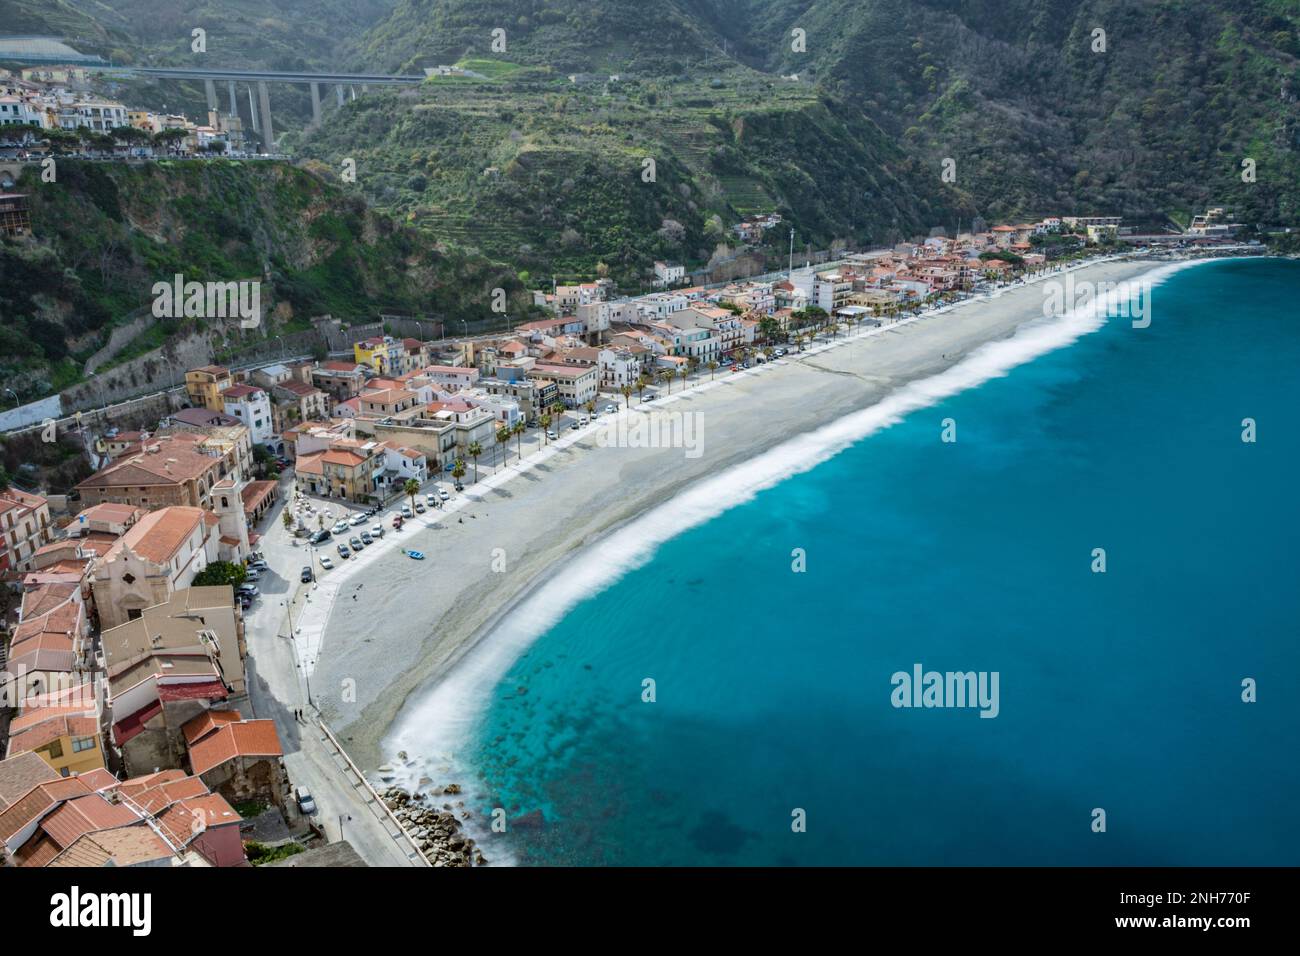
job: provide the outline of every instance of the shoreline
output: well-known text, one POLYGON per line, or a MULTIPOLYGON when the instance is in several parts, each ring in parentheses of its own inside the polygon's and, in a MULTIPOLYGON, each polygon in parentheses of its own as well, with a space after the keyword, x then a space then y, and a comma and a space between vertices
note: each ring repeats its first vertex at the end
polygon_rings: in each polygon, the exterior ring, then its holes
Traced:
MULTIPOLYGON (((495 475, 469 486, 451 512, 426 515, 402 542, 423 549, 432 560, 430 569, 404 559, 396 549, 370 553, 331 582, 329 599, 316 605, 305 659, 318 687, 342 687, 344 692, 319 694, 323 713, 363 767, 378 767, 396 747, 387 745, 418 700, 426 698, 517 609, 566 572, 565 565, 685 491, 785 444, 876 406, 905 387, 953 368, 981 347, 1009 338, 1042 316, 1043 295, 1033 286, 1072 273, 1077 281, 1119 282, 1191 259, 1129 258, 1090 262, 880 328, 854 332, 768 365, 660 396, 648 410, 687 411, 699 414, 704 452, 692 460, 679 448, 601 447, 590 429, 565 437, 495 475), (381 562, 385 583, 351 581, 360 566, 381 562), (545 472, 543 495, 529 495, 523 489, 545 472), (348 700, 347 681, 355 681, 354 700, 348 700)), ((610 398, 630 422, 642 412, 610 398)), ((441 715, 467 725, 473 714, 441 715)), ((427 767, 428 775, 452 769, 427 767)))

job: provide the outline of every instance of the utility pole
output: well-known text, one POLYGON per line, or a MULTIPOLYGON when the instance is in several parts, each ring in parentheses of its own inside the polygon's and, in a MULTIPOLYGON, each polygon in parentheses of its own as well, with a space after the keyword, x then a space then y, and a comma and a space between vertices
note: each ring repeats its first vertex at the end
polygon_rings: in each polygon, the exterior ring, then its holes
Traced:
POLYGON ((789 232, 789 252, 788 269, 789 275, 792 279, 793 264, 792 266, 794 233, 792 227, 789 232))

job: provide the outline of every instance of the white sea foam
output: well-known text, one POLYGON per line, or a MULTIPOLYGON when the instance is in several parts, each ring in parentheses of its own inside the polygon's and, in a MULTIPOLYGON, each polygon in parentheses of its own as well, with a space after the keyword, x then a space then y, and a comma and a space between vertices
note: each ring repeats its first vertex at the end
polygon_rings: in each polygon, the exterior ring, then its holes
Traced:
MULTIPOLYGON (((454 752, 468 741, 489 703, 491 692, 530 644, 558 622, 574 605, 603 591, 628 572, 646 563, 664 542, 723 513, 788 478, 816 467, 847 447, 921 409, 1007 373, 1015 368, 1101 328, 1119 307, 1119 291, 1057 318, 1038 319, 1021 326, 1012 337, 982 345, 951 367, 932 376, 906 383, 873 405, 790 440, 750 460, 697 483, 669 501, 645 513, 588 548, 566 566, 565 574, 547 581, 526 597, 443 679, 408 705, 385 741, 389 752, 403 750, 417 759, 408 771, 416 777, 425 772, 420 765, 454 765, 454 752)), ((1180 270, 1207 260, 1192 260, 1160 266, 1139 278, 1155 287, 1180 270)))

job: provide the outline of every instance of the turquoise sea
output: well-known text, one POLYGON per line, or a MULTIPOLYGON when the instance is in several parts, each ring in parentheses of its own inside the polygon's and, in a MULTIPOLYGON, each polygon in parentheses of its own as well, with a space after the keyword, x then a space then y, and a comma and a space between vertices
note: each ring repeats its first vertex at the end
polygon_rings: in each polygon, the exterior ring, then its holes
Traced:
MULTIPOLYGON (((1300 558, 1296 553, 1300 516, 1300 262, 1227 259, 1176 271, 1152 290, 1152 326, 1137 330, 1124 318, 905 416, 730 508, 721 490, 710 517, 622 567, 613 564, 549 626, 478 672, 488 701, 453 742, 433 720, 400 733, 405 746, 452 749, 482 819, 501 806, 512 822, 505 834, 478 833, 488 858, 525 864, 635 865, 990 864, 1248 865, 1300 863, 1300 760, 1300 558), (969 708, 894 708, 891 674, 924 670, 998 672, 999 715, 988 720, 969 708), (1257 442, 1241 441, 1244 418, 1257 422, 1257 442), (942 420, 955 421, 957 441, 941 442, 942 420), (1256 681, 1257 702, 1242 702, 1244 679, 1256 681), (1092 572, 1095 548, 1106 550, 1106 573, 1092 572), (806 553, 806 572, 792 572, 793 549, 806 553), (1094 809, 1105 810, 1106 832, 1093 832, 1094 809), (806 832, 792 832, 793 811, 806 814, 806 832), (644 679, 654 679, 655 702, 643 702, 644 679)), ((514 615, 518 633, 538 610, 525 602, 514 615)))

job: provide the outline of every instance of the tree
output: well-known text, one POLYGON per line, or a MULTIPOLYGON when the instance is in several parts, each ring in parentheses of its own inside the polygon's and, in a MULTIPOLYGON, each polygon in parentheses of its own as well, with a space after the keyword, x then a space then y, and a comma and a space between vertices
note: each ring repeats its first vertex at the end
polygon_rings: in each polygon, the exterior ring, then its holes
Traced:
POLYGON ((683 389, 685 388, 690 369, 685 366, 678 369, 678 377, 683 381, 683 389))
POLYGON ((593 399, 587 401, 584 406, 587 411, 589 416, 594 414, 596 406, 596 401, 593 399))
POLYGON ((404 494, 410 498, 412 512, 414 513, 415 500, 420 488, 420 484, 415 478, 408 478, 404 484, 403 489, 404 494))
POLYGON ((714 360, 710 360, 707 364, 707 366, 710 371, 711 382, 714 378, 714 374, 719 367, 719 363, 714 360))
POLYGON ((522 420, 518 420, 511 430, 517 440, 517 456, 522 460, 522 436, 525 430, 525 426, 522 420))
POLYGON ((643 392, 650 383, 649 379, 644 374, 637 379, 636 386, 639 404, 642 400, 643 392))
POLYGON ((290 530, 293 526, 293 516, 289 507, 286 505, 282 512, 282 524, 286 530, 290 530))
POLYGON ((544 433, 544 442, 549 445, 549 436, 548 432, 552 421, 552 419, 549 413, 542 415, 539 421, 544 433))
POLYGON ((630 407, 630 396, 633 390, 632 386, 628 384, 623 384, 619 389, 625 400, 625 407, 630 407))
POLYGON ((483 446, 473 440, 465 450, 474 461, 474 483, 478 485, 478 456, 483 454, 483 446))
POLYGON ((512 429, 504 425, 496 431, 495 437, 499 447, 505 445, 506 451, 502 453, 503 457, 503 464, 505 463, 504 459, 508 454, 508 445, 506 445, 512 433, 512 429))
POLYGON ((452 472, 453 478, 459 483, 460 479, 466 474, 466 467, 464 462, 459 458, 454 461, 452 472))
POLYGON ((244 582, 246 577, 246 570, 244 565, 225 561, 216 561, 211 563, 195 575, 191 582, 191 586, 217 586, 228 585, 232 587, 236 587, 244 582))
POLYGON ((671 394, 671 385, 675 372, 671 369, 666 369, 661 372, 659 377, 661 382, 665 385, 667 392, 671 394))

